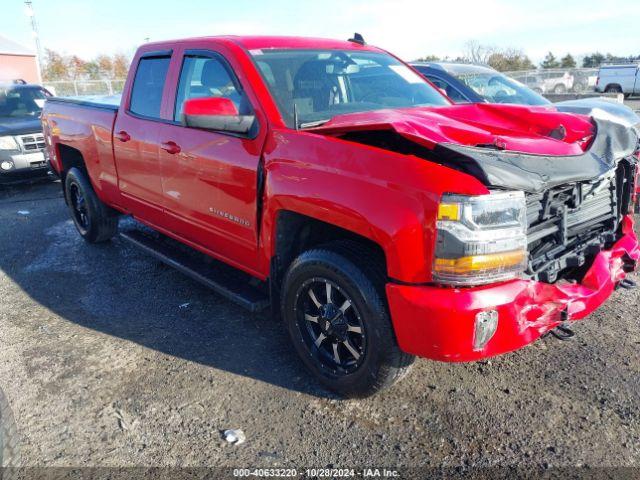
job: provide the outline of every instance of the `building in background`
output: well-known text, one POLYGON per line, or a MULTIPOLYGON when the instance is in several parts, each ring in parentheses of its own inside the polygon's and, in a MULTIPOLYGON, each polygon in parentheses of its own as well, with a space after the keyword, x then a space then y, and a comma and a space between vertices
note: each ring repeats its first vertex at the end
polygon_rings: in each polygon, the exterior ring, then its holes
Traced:
POLYGON ((37 59, 36 53, 25 47, 0 35, 0 82, 7 81, 12 81, 18 79, 22 79, 29 83, 40 83, 41 79, 37 59))

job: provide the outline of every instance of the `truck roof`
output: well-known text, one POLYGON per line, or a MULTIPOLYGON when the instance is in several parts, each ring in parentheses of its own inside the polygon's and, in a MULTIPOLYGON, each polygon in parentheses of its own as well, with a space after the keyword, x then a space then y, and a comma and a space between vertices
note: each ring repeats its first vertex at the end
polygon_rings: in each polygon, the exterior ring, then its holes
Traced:
POLYGON ((354 42, 322 38, 288 36, 243 36, 226 35, 222 36, 211 36, 187 38, 155 42, 144 44, 145 50, 152 48, 164 48, 170 44, 195 41, 205 41, 209 40, 215 42, 234 43, 248 50, 269 49, 332 49, 355 50, 382 51, 376 47, 365 45, 354 42))

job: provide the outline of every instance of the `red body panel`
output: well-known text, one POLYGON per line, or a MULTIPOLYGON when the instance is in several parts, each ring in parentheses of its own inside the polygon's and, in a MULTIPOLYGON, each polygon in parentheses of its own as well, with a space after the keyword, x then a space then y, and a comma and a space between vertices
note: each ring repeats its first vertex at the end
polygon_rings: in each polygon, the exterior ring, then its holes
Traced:
POLYGON ((474 288, 444 288, 431 284, 437 207, 443 193, 477 195, 489 192, 477 178, 426 160, 336 138, 345 131, 389 129, 429 149, 440 143, 495 144, 507 149, 550 155, 580 155, 594 131, 589 118, 522 106, 466 105, 377 111, 339 116, 322 126, 302 131, 287 128, 248 51, 271 48, 327 48, 380 50, 350 42, 282 37, 212 37, 146 44, 137 51, 117 115, 114 111, 59 103, 47 104, 43 118, 54 170, 63 172, 59 158, 60 144, 72 147, 82 152, 92 183, 102 201, 181 241, 264 280, 269 277, 271 261, 276 251, 276 225, 279 213, 289 211, 331 224, 374 241, 384 251, 389 279, 387 295, 394 328, 402 350, 438 360, 456 361, 473 360, 521 348, 558 324, 562 310, 569 319, 580 319, 599 306, 623 277, 622 259, 638 260, 640 255, 630 216, 624 220, 624 236, 611 250, 600 252, 582 284, 549 284, 520 280, 474 288), (183 56, 187 50, 209 50, 225 58, 239 80, 256 115, 257 131, 249 137, 186 128, 174 120, 175 100, 183 56), (129 96, 137 63, 146 53, 171 50, 172 56, 164 89, 160 119, 148 120, 129 113, 129 96), (488 308, 500 312, 498 332, 481 352, 472 349, 475 314, 488 308), (559 141, 548 135, 561 124, 567 134, 559 141))
POLYGON ((435 234, 435 217, 438 203, 443 193, 454 191, 464 194, 475 195, 487 193, 487 189, 476 178, 424 160, 333 138, 308 133, 282 130, 274 131, 272 140, 265 152, 266 178, 263 242, 263 264, 266 268, 275 248, 273 236, 276 217, 279 211, 290 210, 343 228, 370 239, 382 247, 386 257, 389 277, 405 282, 430 282, 435 234))
POLYGON ((49 144, 56 148, 49 148, 52 168, 58 172, 62 172, 62 166, 60 162, 60 145, 66 145, 83 152, 88 171, 94 188, 101 198, 109 199, 109 203, 118 206, 122 204, 118 184, 118 173, 113 156, 112 132, 116 115, 114 111, 105 109, 86 109, 79 105, 67 104, 57 104, 53 110, 48 110, 43 117, 43 126, 45 138, 49 144))

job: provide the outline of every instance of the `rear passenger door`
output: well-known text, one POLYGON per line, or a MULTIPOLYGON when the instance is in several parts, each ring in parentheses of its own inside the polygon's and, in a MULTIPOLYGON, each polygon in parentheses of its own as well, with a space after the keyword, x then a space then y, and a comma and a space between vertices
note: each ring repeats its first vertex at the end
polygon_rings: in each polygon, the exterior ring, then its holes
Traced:
POLYGON ((159 162, 159 148, 158 125, 165 121, 161 116, 166 80, 171 58, 171 52, 144 53, 132 68, 136 68, 132 84, 129 89, 129 95, 122 104, 115 121, 113 142, 118 178, 118 182, 124 205, 134 215, 149 222, 161 226, 163 222, 163 195, 159 162))

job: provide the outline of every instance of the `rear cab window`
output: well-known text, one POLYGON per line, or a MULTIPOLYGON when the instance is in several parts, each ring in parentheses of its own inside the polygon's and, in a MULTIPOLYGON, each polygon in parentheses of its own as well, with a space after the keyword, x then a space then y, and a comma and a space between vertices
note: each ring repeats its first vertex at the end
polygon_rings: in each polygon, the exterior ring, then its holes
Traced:
POLYGON ((170 55, 164 55, 160 56, 147 56, 140 58, 134 79, 130 100, 129 111, 136 115, 154 119, 159 119, 162 105, 163 93, 165 83, 171 59, 170 55))

